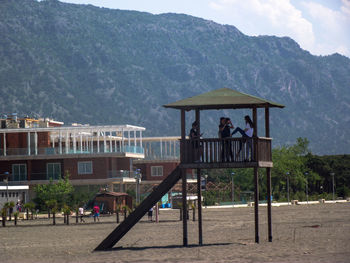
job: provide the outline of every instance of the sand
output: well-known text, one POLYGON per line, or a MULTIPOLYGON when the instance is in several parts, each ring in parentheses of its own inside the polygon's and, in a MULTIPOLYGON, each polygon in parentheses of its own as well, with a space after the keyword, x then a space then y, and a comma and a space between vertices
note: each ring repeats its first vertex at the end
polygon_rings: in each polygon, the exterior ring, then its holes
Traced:
POLYGON ((87 218, 86 223, 75 224, 75 219, 71 219, 71 226, 63 225, 62 219, 58 219, 58 225, 54 226, 50 225, 51 221, 44 219, 20 221, 17 227, 13 226, 13 222, 8 222, 7 227, 0 227, 0 263, 11 262, 350 262, 350 203, 306 205, 272 207, 273 221, 273 242, 267 242, 267 226, 266 207, 261 207, 259 211, 260 223, 260 244, 254 244, 254 211, 253 207, 243 208, 211 208, 203 209, 203 246, 198 246, 198 221, 192 222, 192 213, 188 222, 189 240, 189 247, 182 247, 182 223, 179 219, 179 210, 161 210, 160 223, 148 222, 146 216, 123 237, 112 251, 93 252, 94 248, 116 227, 115 216, 102 217, 99 223, 94 223, 92 218, 87 218))

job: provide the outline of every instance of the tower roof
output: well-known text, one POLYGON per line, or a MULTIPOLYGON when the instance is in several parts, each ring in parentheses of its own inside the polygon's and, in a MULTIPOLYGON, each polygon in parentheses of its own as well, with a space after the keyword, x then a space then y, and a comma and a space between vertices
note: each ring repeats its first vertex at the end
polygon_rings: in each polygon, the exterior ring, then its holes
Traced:
POLYGON ((254 96, 250 95, 227 88, 222 88, 218 89, 192 97, 177 101, 169 104, 163 105, 164 107, 169 108, 181 109, 190 110, 198 109, 202 110, 211 109, 228 109, 251 108, 257 108, 274 107, 283 108, 286 106, 254 96))

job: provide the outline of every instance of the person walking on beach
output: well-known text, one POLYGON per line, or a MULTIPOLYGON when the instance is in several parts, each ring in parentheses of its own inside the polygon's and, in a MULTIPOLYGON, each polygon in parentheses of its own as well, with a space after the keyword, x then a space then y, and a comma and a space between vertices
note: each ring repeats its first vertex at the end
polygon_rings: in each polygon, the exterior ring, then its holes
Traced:
POLYGON ((83 207, 79 207, 78 212, 79 212, 80 222, 84 222, 85 224, 85 220, 83 219, 84 213, 84 208, 83 207))
POLYGON ((149 221, 153 221, 153 207, 151 207, 148 212, 148 219, 149 221))
POLYGON ((94 218, 94 221, 96 221, 96 218, 98 222, 99 220, 100 210, 99 206, 95 205, 93 208, 93 212, 94 216, 93 214, 94 218))

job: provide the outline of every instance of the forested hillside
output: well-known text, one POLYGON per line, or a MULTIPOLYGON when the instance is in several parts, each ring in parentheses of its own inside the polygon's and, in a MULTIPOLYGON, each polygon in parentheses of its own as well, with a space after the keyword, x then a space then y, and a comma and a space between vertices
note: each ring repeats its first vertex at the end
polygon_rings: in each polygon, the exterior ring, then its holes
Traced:
MULTIPOLYGON (((51 117, 66 123, 75 122, 95 124, 132 124, 147 127, 147 136, 166 135, 180 135, 178 111, 161 108, 164 104, 212 90, 227 87, 284 104, 287 108, 271 110, 271 132, 275 146, 293 143, 297 137, 308 137, 313 154, 336 154, 349 153, 350 145, 349 133, 350 123, 350 59, 337 54, 325 57, 315 56, 302 49, 292 39, 269 36, 251 37, 244 35, 235 26, 222 25, 187 15, 171 14, 155 15, 131 11, 112 10, 90 6, 67 4, 52 0, 45 1, 23 0, 1 0, 0 5, 0 113, 16 112, 20 115, 51 117)), ((244 111, 228 111, 224 112, 206 112, 202 114, 204 136, 217 136, 218 116, 229 115, 236 125, 242 126, 244 111)))

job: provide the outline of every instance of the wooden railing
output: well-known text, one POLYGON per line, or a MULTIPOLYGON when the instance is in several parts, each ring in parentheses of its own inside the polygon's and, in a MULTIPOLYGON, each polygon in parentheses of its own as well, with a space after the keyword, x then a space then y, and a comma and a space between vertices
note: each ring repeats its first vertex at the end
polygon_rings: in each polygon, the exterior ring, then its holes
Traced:
POLYGON ((181 141, 181 163, 213 163, 236 162, 255 162, 259 161, 270 162, 272 161, 271 150, 271 138, 229 138, 223 139, 205 138, 207 139, 191 140, 186 139, 181 141))

